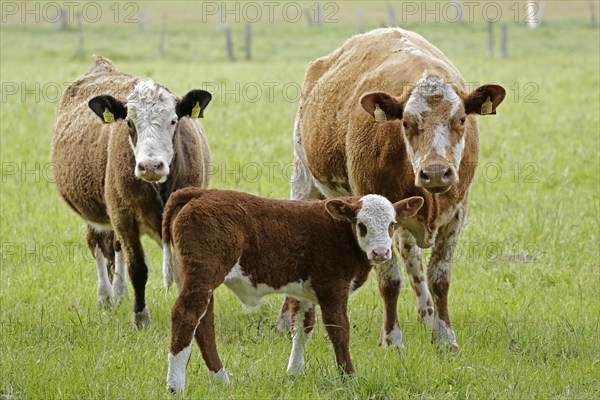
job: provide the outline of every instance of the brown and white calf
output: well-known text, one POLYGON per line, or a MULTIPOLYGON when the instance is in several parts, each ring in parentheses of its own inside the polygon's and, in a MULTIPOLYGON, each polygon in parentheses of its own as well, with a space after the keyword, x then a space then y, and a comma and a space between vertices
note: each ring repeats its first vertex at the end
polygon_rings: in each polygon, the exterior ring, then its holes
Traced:
POLYGON ((191 115, 200 116, 212 97, 204 90, 192 90, 182 98, 178 98, 166 88, 149 80, 125 74, 117 70, 108 59, 97 57, 96 63, 85 75, 74 82, 67 88, 57 107, 51 156, 56 187, 62 198, 88 225, 88 244, 96 257, 98 273, 98 300, 100 304, 110 304, 113 298, 122 299, 127 293, 126 265, 135 294, 132 321, 140 328, 150 322, 150 315, 145 303, 145 287, 148 271, 140 236, 144 232, 161 244, 162 209, 171 192, 189 186, 206 187, 209 177, 210 153, 202 127, 191 115), (115 268, 112 286, 107 272, 106 259, 114 255, 115 268), (116 236, 114 244, 105 242, 110 241, 112 230, 116 236))
POLYGON ((393 227, 416 213, 423 203, 423 198, 415 197, 392 203, 378 195, 319 201, 272 200, 234 191, 187 188, 172 194, 166 205, 163 222, 163 239, 166 245, 173 244, 174 273, 165 275, 165 286, 169 287, 174 277, 181 291, 172 311, 172 326, 167 387, 177 393, 184 389, 185 372, 191 349, 192 338, 196 339, 204 360, 213 378, 229 384, 229 379, 217 352, 214 333, 213 291, 223 283, 234 292, 245 306, 257 307, 262 296, 273 293, 285 293, 297 299, 299 318, 295 319, 293 345, 287 371, 294 376, 302 370, 304 359, 303 353, 315 320, 314 305, 320 304, 324 324, 333 345, 338 366, 347 374, 354 371, 349 352, 349 323, 346 309, 349 295, 365 282, 373 263, 391 259, 393 227))
MULTIPOLYGON (((294 132, 295 166, 291 191, 291 199, 304 199, 377 193, 393 201, 412 196, 422 196, 425 200, 424 206, 410 224, 397 234, 399 250, 417 297, 417 308, 422 320, 433 327, 433 341, 458 348, 448 313, 448 296, 452 258, 467 210, 467 198, 478 161, 479 143, 476 115, 494 114, 505 95, 505 90, 496 84, 486 84, 469 91, 463 77, 444 54, 418 34, 398 28, 386 28, 351 37, 342 47, 310 64, 305 76, 294 132), (425 283, 420 247, 433 247, 425 283)), ((403 340, 397 317, 397 303, 402 280, 398 262, 394 256, 391 261, 378 265, 377 272, 380 292, 384 300, 383 344, 403 348, 403 340)), ((287 298, 277 321, 281 330, 289 324, 291 301, 287 298)))

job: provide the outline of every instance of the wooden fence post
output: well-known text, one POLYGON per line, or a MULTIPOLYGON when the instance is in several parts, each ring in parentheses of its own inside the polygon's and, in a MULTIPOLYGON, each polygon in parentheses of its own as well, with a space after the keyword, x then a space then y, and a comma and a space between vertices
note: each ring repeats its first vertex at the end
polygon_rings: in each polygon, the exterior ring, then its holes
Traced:
POLYGON ((164 45, 166 33, 167 21, 166 15, 162 15, 162 25, 160 33, 159 42, 159 58, 163 58, 165 54, 164 49, 164 45))
POLYGON ((79 38, 78 47, 74 55, 74 57, 79 58, 83 56, 84 54, 84 40, 82 22, 82 17, 81 13, 77 13, 76 15, 78 31, 79 31, 79 38))
POLYGON ((358 6, 360 7, 357 7, 357 33, 363 33, 365 32, 364 27, 364 10, 362 6, 358 6))
POLYGON ((252 56, 251 55, 251 38, 252 32, 250 23, 247 23, 245 27, 245 56, 246 60, 251 60, 252 56))
POLYGON ((507 58, 508 56, 507 42, 508 38, 508 25, 503 23, 502 27, 501 46, 501 57, 503 58, 507 58))
POLYGON ((227 58, 229 62, 234 62, 233 45, 231 28, 229 24, 225 24, 224 28, 226 43, 227 58))
POLYGON ((397 26, 395 12, 393 7, 391 3, 388 2, 387 4, 388 22, 388 26, 393 27, 397 26))
POLYGON ((493 31, 494 23, 490 21, 488 21, 488 41, 487 45, 488 55, 490 57, 494 57, 494 33, 493 31))

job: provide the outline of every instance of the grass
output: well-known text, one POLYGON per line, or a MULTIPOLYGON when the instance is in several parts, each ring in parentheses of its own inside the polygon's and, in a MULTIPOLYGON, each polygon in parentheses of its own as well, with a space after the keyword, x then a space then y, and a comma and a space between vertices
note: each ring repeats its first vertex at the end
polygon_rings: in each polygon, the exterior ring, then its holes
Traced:
MULTIPOLYGON (((500 82, 509 92, 496 117, 480 117, 481 163, 471 191, 469 215, 455 259, 450 296, 450 310, 461 352, 451 355, 430 345, 430 332, 418 324, 411 289, 403 288, 399 309, 407 349, 400 354, 377 346, 383 308, 374 277, 350 300, 351 348, 357 375, 343 381, 335 371, 333 351, 320 321, 307 350, 307 375, 292 381, 284 373, 292 341, 272 328, 282 298, 268 297, 259 312, 245 315, 233 294, 221 287, 216 294, 217 345, 234 384, 228 388, 208 383, 208 374, 195 346, 188 369, 186 398, 523 398, 561 398, 592 399, 600 397, 600 264, 598 255, 599 35, 582 18, 556 15, 537 31, 510 23, 509 59, 486 57, 486 25, 479 22, 461 25, 404 23, 405 27, 419 31, 443 50, 471 82, 500 82)), ((47 166, 56 98, 51 89, 65 86, 89 67, 92 53, 107 55, 124 71, 151 77, 181 94, 204 83, 215 95, 203 119, 216 165, 210 187, 236 189, 276 198, 287 198, 292 127, 298 99, 291 90, 301 84, 307 63, 337 47, 354 32, 352 11, 341 8, 347 19, 325 28, 308 30, 301 24, 256 25, 254 60, 225 63, 221 35, 210 26, 195 27, 186 22, 168 30, 165 60, 156 57, 158 27, 143 35, 130 26, 101 24, 86 27, 85 58, 72 58, 78 39, 75 32, 53 33, 49 26, 3 25, 0 39, 2 95, 0 159, 2 164, 0 232, 2 244, 0 279, 0 398, 164 398, 171 308, 176 296, 174 289, 165 298, 160 275, 161 249, 145 240, 151 266, 147 296, 154 324, 147 330, 133 333, 128 324, 132 298, 110 310, 97 310, 95 263, 87 251, 84 226, 59 199, 47 166), (255 101, 250 89, 260 88, 261 98, 255 101)), ((240 27, 234 27, 236 42, 241 42, 240 27)))

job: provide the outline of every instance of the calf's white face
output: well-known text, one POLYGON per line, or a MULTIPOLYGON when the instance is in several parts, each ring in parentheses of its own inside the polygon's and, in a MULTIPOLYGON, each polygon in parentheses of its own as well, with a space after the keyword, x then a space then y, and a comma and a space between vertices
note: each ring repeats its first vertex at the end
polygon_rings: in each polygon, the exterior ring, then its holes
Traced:
POLYGON ((352 223, 357 243, 364 252, 369 260, 375 262, 381 262, 392 258, 392 238, 396 223, 415 214, 422 207, 424 200, 420 197, 412 197, 393 204, 383 196, 372 194, 361 197, 358 203, 350 203, 341 199, 333 199, 326 202, 326 207, 328 211, 334 218, 352 223))
MULTIPOLYGON (((415 186, 424 188, 434 194, 443 193, 459 183, 459 169, 465 150, 467 130, 476 121, 468 119, 468 114, 495 114, 496 107, 504 100, 505 91, 501 86, 489 84, 481 86, 468 94, 462 92, 459 87, 438 77, 424 74, 404 99, 400 100, 385 92, 379 92, 367 94, 361 98, 361 106, 374 117, 376 107, 385 113, 385 118, 379 117, 379 121, 402 120, 402 131, 407 153, 415 178, 415 186)), ((469 129, 477 129, 473 126, 469 129)))
POLYGON ((129 141, 135 160, 134 172, 135 176, 148 182, 156 182, 161 183, 166 181, 170 172, 170 167, 174 154, 173 139, 178 126, 179 119, 185 117, 201 117, 211 98, 211 94, 203 90, 193 90, 180 99, 163 87, 150 80, 140 80, 128 95, 126 104, 109 95, 103 95, 95 97, 89 101, 89 107, 107 124, 123 118, 126 122, 129 135, 129 141))

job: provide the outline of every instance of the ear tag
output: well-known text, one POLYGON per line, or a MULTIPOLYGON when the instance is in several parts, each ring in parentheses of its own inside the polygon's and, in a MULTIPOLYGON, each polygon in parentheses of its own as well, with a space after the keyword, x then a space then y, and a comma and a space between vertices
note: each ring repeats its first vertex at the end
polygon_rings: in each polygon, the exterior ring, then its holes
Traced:
POLYGON ((191 114, 191 118, 198 118, 200 117, 200 113, 201 109, 199 103, 199 101, 197 101, 195 106, 192 109, 191 114))
POLYGON ((377 122, 382 122, 387 121, 386 115, 384 111, 380 109, 379 105, 377 104, 375 104, 375 108, 374 113, 376 123, 377 122))
POLYGON ((114 115, 106 106, 103 114, 104 123, 108 124, 114 122, 115 120, 114 115))
POLYGON ((489 96, 488 96, 487 100, 482 104, 481 111, 481 115, 485 115, 492 114, 492 103, 489 96))

